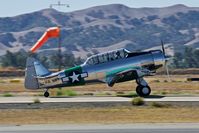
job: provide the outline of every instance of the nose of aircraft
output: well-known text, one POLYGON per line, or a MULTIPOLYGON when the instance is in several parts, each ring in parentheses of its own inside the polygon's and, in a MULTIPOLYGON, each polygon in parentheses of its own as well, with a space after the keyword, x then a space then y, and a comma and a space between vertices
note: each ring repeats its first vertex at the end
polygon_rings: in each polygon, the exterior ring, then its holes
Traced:
POLYGON ((152 54, 154 62, 154 64, 156 67, 157 68, 158 68, 164 65, 165 63, 166 58, 165 57, 162 51, 158 50, 154 51, 153 50, 152 54))

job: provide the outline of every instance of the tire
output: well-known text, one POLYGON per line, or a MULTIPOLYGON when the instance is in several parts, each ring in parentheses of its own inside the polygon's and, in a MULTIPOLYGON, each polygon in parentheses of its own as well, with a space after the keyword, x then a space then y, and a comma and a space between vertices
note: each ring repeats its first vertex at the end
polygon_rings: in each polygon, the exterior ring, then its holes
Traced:
POLYGON ((138 96, 142 96, 141 95, 140 89, 141 91, 141 86, 139 84, 136 88, 136 92, 138 96))
POLYGON ((142 97, 144 97, 149 96, 151 92, 151 88, 148 86, 144 86, 138 85, 136 89, 137 94, 142 97))
POLYGON ((44 95, 44 97, 49 97, 49 92, 45 92, 44 95))

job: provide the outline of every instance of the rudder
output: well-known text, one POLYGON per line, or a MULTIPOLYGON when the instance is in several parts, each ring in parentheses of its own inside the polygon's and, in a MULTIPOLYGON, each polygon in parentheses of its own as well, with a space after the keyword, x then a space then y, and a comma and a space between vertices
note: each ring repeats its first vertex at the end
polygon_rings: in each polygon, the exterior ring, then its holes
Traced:
POLYGON ((37 77, 38 77, 50 74, 50 72, 36 59, 32 57, 28 57, 26 63, 25 77, 25 81, 24 85, 26 89, 33 89, 33 90, 41 88, 39 86, 39 85, 37 77))

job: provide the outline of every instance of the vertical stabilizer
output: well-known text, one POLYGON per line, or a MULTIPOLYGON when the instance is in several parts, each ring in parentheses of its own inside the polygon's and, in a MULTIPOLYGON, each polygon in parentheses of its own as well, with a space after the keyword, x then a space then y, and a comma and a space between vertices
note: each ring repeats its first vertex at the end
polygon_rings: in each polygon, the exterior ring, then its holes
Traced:
POLYGON ((39 61, 32 57, 28 57, 27 60, 26 64, 25 77, 25 81, 24 85, 26 89, 38 89, 40 88, 39 85, 37 77, 40 77, 45 76, 51 73, 39 62, 39 61))

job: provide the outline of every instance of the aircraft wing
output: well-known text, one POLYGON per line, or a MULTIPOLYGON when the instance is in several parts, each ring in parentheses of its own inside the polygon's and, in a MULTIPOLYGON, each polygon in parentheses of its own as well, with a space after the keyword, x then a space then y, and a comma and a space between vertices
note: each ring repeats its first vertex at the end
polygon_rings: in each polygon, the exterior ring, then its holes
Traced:
POLYGON ((122 71, 110 74, 106 77, 106 81, 108 85, 108 86, 112 87, 115 83, 122 82, 130 80, 133 80, 147 75, 151 75, 151 71, 147 69, 143 68, 129 68, 131 69, 126 69, 122 71))

